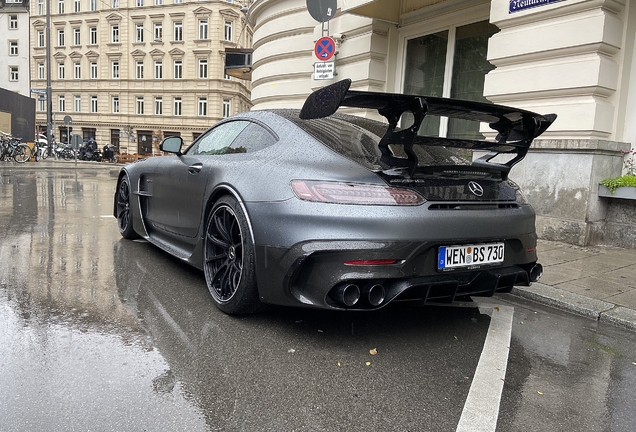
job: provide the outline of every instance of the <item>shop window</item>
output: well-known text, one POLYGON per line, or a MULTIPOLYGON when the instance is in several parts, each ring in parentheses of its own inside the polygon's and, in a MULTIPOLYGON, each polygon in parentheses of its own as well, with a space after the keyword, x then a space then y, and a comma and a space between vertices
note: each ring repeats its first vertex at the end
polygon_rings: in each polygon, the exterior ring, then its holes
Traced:
MULTIPOLYGON (((488 39, 498 31, 496 27, 485 21, 462 26, 452 27, 450 29, 408 40, 405 69, 404 93, 441 97, 449 97, 471 101, 488 102, 483 96, 485 75, 495 67, 487 61, 488 39), (450 75, 445 69, 450 65, 451 71, 450 75)), ((431 116, 427 116, 420 128, 419 135, 442 136, 460 139, 484 139, 479 130, 479 124, 470 121, 431 116)), ((412 117, 405 116, 402 123, 412 121, 412 117)))

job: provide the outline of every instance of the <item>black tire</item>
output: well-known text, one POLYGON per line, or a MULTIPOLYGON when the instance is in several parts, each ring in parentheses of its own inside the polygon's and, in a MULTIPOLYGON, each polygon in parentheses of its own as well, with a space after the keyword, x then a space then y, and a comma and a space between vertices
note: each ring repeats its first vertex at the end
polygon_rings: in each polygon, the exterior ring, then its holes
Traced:
POLYGON ((215 203, 207 220, 204 250, 204 271, 207 286, 217 307, 222 311, 228 314, 243 314, 255 312, 261 305, 256 284, 255 253, 247 218, 237 200, 231 196, 224 196, 215 203))
POLYGON ((31 151, 29 147, 25 144, 20 144, 18 145, 17 145, 14 151, 13 156, 14 160, 18 163, 24 163, 31 158, 31 151))
POLYGON ((141 237, 134 231, 131 209, 131 194, 129 180, 127 176, 123 176, 119 182, 117 189, 116 211, 116 215, 119 231, 122 236, 127 239, 136 239, 141 237))

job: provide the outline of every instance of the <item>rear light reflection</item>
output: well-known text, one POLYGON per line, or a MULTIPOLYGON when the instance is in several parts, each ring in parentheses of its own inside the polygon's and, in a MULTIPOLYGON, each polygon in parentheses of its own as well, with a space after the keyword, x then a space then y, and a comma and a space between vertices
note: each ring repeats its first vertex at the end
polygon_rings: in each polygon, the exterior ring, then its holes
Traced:
POLYGON ((292 189, 297 197, 302 200, 316 202, 344 204, 381 205, 422 205, 426 200, 416 192, 406 189, 385 186, 364 184, 294 180, 291 184, 292 189))

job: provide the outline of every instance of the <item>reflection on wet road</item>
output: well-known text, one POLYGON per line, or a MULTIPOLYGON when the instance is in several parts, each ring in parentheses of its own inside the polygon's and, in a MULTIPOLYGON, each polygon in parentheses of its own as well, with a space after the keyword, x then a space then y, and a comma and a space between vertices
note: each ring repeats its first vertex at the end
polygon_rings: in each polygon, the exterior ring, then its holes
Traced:
MULTIPOLYGON (((121 240, 111 210, 117 170, 11 170, 0 167, 0 395, 0 430, 221 430, 228 431, 455 430, 461 414, 491 320, 472 308, 431 307, 421 308, 393 307, 376 313, 350 314, 308 310, 273 308, 254 316, 230 317, 214 308, 201 273, 146 243, 121 240)), ((636 386, 636 343, 632 334, 530 304, 516 303, 509 363, 497 430, 623 430, 634 425, 636 386)))

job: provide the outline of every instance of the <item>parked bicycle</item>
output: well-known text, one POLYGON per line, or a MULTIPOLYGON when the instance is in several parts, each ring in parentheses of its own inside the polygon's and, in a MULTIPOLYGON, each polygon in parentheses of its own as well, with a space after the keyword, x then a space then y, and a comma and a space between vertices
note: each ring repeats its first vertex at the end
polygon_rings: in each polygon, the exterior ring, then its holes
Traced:
POLYGON ((22 138, 15 137, 10 134, 0 131, 0 160, 4 161, 8 161, 12 160, 18 163, 25 163, 31 156, 31 148, 26 144, 21 142, 22 138))

